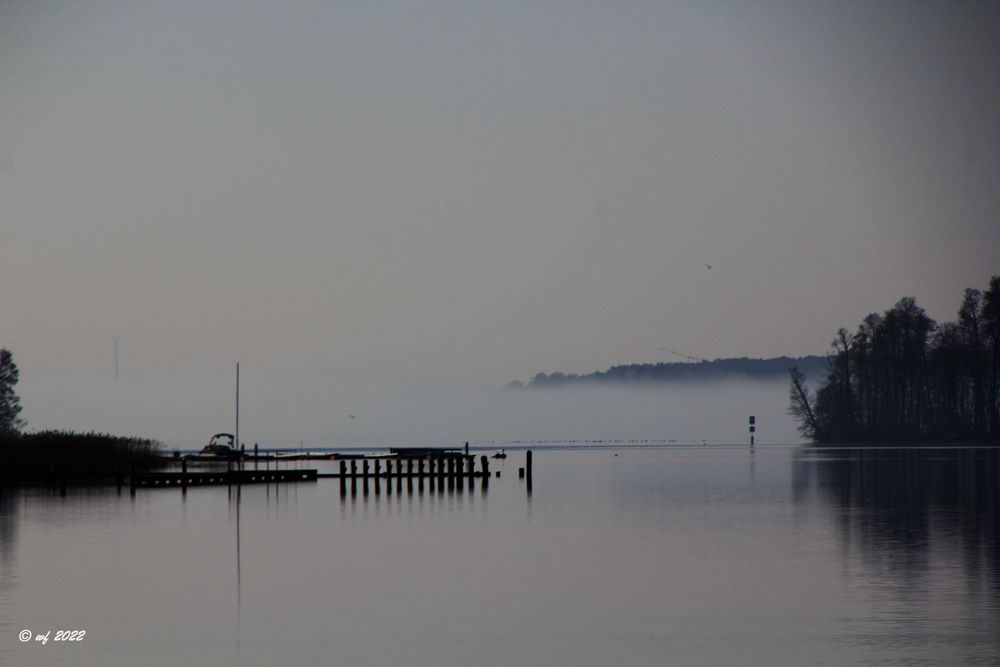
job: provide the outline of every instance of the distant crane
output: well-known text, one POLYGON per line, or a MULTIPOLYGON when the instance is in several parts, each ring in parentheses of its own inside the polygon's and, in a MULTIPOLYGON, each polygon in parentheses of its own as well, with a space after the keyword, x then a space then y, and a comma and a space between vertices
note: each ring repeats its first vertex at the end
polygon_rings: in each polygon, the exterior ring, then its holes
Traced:
POLYGON ((111 338, 113 341, 113 364, 114 378, 117 382, 119 378, 119 352, 118 352, 120 336, 115 335, 103 328, 95 324, 94 326, 100 331, 111 338))
POLYGON ((659 347, 660 350, 692 361, 707 362, 707 360, 699 357, 672 350, 664 347, 659 347))

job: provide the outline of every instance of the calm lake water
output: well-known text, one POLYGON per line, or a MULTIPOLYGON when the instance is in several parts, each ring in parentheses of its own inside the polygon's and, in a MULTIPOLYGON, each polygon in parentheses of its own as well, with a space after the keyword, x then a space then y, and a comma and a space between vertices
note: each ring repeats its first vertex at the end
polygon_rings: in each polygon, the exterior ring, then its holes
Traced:
MULTIPOLYGON (((794 447, 706 447, 535 450, 532 492, 516 474, 525 453, 512 450, 487 490, 438 491, 423 487, 341 497, 337 480, 285 485, 158 490, 70 489, 64 498, 43 488, 0 492, 0 665, 503 665, 611 665, 1000 664, 1000 541, 998 537, 1000 458, 987 449, 823 450, 794 447), (53 642, 57 630, 86 630, 80 642, 53 642), (25 628, 35 635, 53 632, 48 643, 18 641, 25 628)), ((309 462, 302 465, 333 470, 333 464, 309 462)))

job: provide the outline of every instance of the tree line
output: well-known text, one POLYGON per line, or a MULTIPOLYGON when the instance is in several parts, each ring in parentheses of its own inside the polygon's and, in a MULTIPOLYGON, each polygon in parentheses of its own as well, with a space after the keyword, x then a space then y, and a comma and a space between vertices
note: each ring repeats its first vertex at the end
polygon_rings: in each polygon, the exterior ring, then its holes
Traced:
POLYGON ((938 324, 910 297, 903 298, 883 314, 873 313, 864 318, 854 334, 843 328, 836 333, 827 363, 826 379, 812 395, 799 368, 791 367, 790 413, 798 419, 803 436, 818 443, 961 441, 1000 443, 1000 276, 991 277, 987 290, 966 289, 955 321, 938 324))
MULTIPOLYGON (((534 376, 526 386, 533 388, 546 387, 558 387, 580 384, 630 384, 724 380, 728 379, 779 380, 784 377, 790 364, 794 365, 808 377, 822 375, 825 359, 821 356, 806 356, 797 358, 781 357, 764 359, 748 358, 721 358, 710 361, 704 360, 697 363, 670 362, 618 365, 603 371, 580 375, 557 372, 549 374, 541 373, 534 376)), ((515 381, 509 384, 508 388, 524 388, 524 383, 515 381)))

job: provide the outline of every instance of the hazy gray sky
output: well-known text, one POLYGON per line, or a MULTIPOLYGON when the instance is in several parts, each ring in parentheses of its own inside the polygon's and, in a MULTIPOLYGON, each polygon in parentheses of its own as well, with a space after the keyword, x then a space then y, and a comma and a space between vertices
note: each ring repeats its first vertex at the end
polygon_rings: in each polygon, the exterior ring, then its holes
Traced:
POLYGON ((234 361, 269 381, 275 407, 307 387, 338 398, 299 415, 307 438, 350 438, 319 418, 328 410, 340 415, 351 394, 494 387, 544 371, 588 372, 619 363, 671 360, 661 345, 705 357, 822 354, 835 331, 910 294, 938 320, 952 319, 966 286, 983 287, 1000 266, 1000 3, 787 2, 66 2, 2 1, 0 22, 0 341, 21 365, 25 411, 33 426, 64 425, 65 414, 95 414, 101 402, 72 411, 66 386, 98 387, 111 373, 111 332, 120 335, 122 380, 167 388, 146 410, 187 424, 212 420, 193 385, 215 395, 230 391, 191 378, 229 378, 234 361))

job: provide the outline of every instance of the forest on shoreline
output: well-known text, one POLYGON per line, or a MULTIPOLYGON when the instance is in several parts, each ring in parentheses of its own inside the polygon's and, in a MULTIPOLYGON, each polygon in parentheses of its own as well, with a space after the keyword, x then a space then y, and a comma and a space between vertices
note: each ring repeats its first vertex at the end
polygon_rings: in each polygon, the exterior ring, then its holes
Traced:
POLYGON ((802 371, 792 366, 789 411, 798 421, 801 434, 816 443, 880 443, 959 442, 1000 444, 1000 276, 992 276, 986 291, 966 288, 955 322, 937 323, 910 297, 905 297, 884 313, 869 313, 853 333, 841 327, 832 342, 833 354, 828 358, 826 376, 813 395, 802 371))
POLYGON ((648 384, 679 382, 734 380, 740 379, 761 381, 782 380, 787 377, 788 367, 795 365, 806 377, 822 377, 826 367, 826 356, 809 356, 794 358, 784 356, 764 359, 750 358, 721 358, 713 360, 700 360, 694 363, 688 362, 632 364, 614 366, 605 371, 598 371, 590 374, 538 373, 526 384, 517 381, 509 383, 506 388, 541 388, 562 387, 575 385, 648 384))

